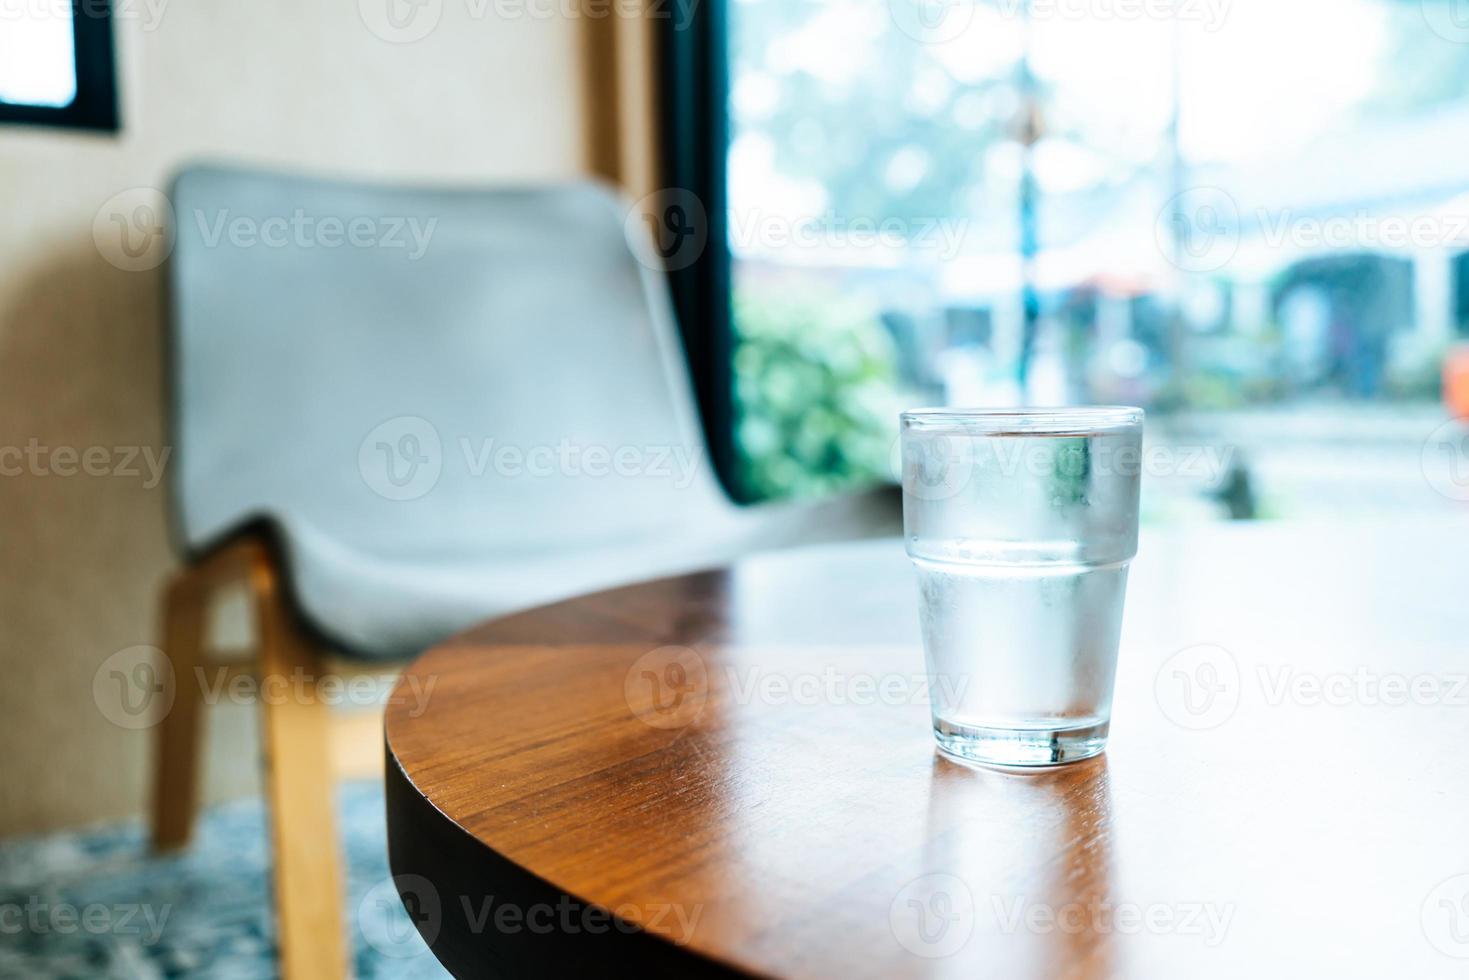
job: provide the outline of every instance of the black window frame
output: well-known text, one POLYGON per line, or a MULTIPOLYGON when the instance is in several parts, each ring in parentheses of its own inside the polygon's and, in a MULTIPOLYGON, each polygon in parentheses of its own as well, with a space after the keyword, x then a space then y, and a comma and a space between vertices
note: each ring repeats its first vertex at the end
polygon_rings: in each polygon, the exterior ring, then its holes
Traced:
POLYGON ((684 18, 661 18, 661 116, 663 183, 668 190, 689 192, 701 203, 707 228, 706 244, 693 262, 668 272, 669 283, 710 454, 721 484, 735 501, 746 504, 757 499, 743 483, 736 439, 737 410, 734 399, 732 279, 732 260, 727 227, 727 152, 729 140, 728 96, 729 78, 728 0, 704 0, 684 18))
POLYGON ((64 107, 37 106, 0 101, 0 125, 11 123, 117 133, 120 127, 110 0, 71 0, 76 80, 76 96, 71 103, 64 107))

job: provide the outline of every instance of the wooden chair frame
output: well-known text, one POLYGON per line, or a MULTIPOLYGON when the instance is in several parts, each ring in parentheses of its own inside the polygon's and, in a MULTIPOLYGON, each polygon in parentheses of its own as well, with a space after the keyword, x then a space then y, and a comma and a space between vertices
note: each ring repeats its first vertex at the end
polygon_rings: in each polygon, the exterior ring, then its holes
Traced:
POLYGON ((153 807, 153 844, 160 850, 187 845, 198 808, 203 694, 194 668, 212 664, 206 634, 210 604, 223 588, 244 586, 251 604, 257 641, 255 664, 262 686, 278 675, 292 691, 296 675, 305 674, 304 696, 260 701, 264 789, 273 854, 273 878, 281 975, 288 980, 344 980, 349 974, 339 849, 335 828, 331 706, 314 693, 324 673, 325 651, 302 627, 289 600, 278 561, 262 539, 248 538, 231 542, 175 574, 164 591, 162 614, 163 643, 177 682, 173 708, 158 726, 153 807))

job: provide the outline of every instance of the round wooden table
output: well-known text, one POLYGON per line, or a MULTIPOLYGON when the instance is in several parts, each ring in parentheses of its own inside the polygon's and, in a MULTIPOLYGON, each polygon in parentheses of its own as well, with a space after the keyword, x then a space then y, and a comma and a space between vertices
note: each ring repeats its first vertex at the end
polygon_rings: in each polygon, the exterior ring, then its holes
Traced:
POLYGON ((898 977, 1469 976, 1469 657, 1469 605, 1464 568, 1469 522, 1381 528, 1250 524, 1144 536, 1130 585, 1110 750, 1098 759, 1033 773, 972 769, 937 756, 930 734, 911 570, 897 540, 762 555, 729 567, 595 594, 491 622, 430 651, 412 666, 386 716, 390 862, 406 906, 438 959, 458 977, 600 974, 898 977))

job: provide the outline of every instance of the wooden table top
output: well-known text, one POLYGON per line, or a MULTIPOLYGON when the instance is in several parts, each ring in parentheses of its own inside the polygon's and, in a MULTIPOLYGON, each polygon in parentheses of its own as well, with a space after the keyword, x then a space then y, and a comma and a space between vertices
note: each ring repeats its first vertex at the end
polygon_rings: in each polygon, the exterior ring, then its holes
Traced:
POLYGON ((664 975, 1039 977, 1469 976, 1469 577, 1469 520, 1391 527, 1239 525, 1145 534, 1130 582, 1110 748, 1102 758, 1034 773, 972 769, 938 757, 931 738, 911 568, 897 539, 752 557, 732 567, 600 593, 492 622, 427 653, 406 673, 387 718, 389 853, 399 889, 438 958, 460 976, 591 966, 664 975))

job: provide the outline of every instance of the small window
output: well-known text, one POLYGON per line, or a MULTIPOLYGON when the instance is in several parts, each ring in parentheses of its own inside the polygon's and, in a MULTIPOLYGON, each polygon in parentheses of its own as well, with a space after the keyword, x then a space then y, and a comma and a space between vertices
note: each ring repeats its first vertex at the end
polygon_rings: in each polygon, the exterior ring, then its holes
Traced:
POLYGON ((53 0, 15 5, 7 16, 0 17, 0 123, 24 123, 115 132, 118 122, 109 3, 105 0, 53 0))

